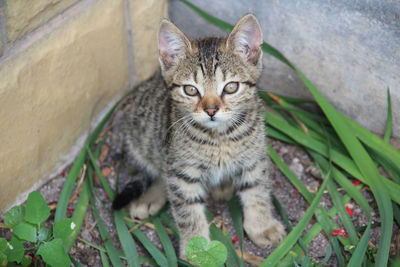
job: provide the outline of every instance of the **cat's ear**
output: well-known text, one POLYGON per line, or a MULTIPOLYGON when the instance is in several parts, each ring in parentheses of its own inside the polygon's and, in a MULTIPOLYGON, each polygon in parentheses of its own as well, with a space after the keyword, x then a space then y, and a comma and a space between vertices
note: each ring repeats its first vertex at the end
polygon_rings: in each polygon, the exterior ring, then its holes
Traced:
POLYGON ((161 22, 158 34, 159 52, 159 57, 162 68, 166 70, 177 64, 179 58, 183 57, 187 51, 191 50, 191 46, 190 42, 186 36, 172 23, 165 19, 161 22))
POLYGON ((237 54, 244 57, 249 62, 255 65, 257 64, 261 56, 262 33, 260 26, 255 16, 251 14, 248 14, 241 18, 235 26, 228 38, 228 46, 237 54))

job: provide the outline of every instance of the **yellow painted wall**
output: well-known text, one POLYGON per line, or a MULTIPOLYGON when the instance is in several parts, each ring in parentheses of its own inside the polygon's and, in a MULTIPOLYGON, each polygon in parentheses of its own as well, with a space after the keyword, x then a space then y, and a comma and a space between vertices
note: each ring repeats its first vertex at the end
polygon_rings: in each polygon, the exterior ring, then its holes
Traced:
POLYGON ((73 160, 90 131, 92 122, 100 117, 117 100, 131 88, 133 80, 140 81, 150 76, 158 66, 157 58, 156 35, 159 22, 166 13, 166 1, 107 0, 37 0, 33 1, 17 0, 6 0, 1 21, 6 22, 7 36, 1 35, 2 42, 0 64, 0 211, 4 211, 12 205, 23 200, 27 193, 41 185, 73 160), (140 14, 148 14, 144 24, 140 14), (132 39, 128 34, 132 29, 132 39))

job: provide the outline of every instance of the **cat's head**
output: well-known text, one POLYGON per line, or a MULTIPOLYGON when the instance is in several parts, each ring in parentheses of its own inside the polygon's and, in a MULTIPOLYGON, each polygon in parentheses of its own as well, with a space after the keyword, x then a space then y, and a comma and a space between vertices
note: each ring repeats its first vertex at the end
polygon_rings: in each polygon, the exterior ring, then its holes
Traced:
POLYGON ((208 38, 197 40, 190 40, 173 24, 166 19, 161 23, 158 37, 159 43, 159 58, 163 77, 167 86, 170 90, 172 102, 180 117, 189 118, 206 127, 222 130, 237 122, 248 109, 254 108, 256 89, 255 85, 260 75, 262 67, 262 53, 261 49, 262 39, 262 33, 257 19, 253 15, 249 14, 241 18, 227 38, 208 38))

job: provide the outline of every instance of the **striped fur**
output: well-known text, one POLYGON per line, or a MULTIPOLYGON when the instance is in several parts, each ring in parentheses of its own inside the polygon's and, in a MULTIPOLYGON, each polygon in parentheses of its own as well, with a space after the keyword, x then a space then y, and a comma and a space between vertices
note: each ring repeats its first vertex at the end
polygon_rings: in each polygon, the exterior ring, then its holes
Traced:
MULTIPOLYGON (((155 213, 168 199, 181 236, 181 256, 185 256, 184 248, 190 238, 197 235, 202 235, 208 238, 208 225, 204 212, 205 201, 210 192, 217 198, 223 198, 222 194, 231 194, 233 187, 241 200, 244 208, 244 227, 248 235, 257 245, 264 247, 276 244, 285 236, 284 228, 272 215, 269 195, 270 187, 268 181, 269 160, 265 148, 264 120, 262 114, 263 105, 257 94, 256 84, 261 72, 261 32, 257 21, 253 15, 247 15, 240 20, 228 38, 209 38, 198 40, 189 40, 171 23, 165 20, 160 27, 159 40, 161 70, 150 80, 142 84, 135 93, 132 100, 134 106, 125 117, 125 134, 126 148, 131 160, 151 182, 142 181, 150 187, 139 196, 136 191, 131 207, 131 216, 143 218, 155 213), (231 82, 238 83, 239 87, 238 92, 231 94, 225 93, 224 86, 231 82), (194 96, 187 95, 184 91, 185 85, 196 86, 198 94, 194 96), (206 111, 207 107, 217 110, 212 118, 206 111)), ((122 206, 115 202, 114 207, 122 206)))

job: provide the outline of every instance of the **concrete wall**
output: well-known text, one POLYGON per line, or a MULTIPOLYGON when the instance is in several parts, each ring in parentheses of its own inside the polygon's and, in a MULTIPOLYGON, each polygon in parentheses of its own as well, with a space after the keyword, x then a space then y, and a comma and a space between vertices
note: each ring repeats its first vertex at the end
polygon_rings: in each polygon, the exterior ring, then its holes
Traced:
MULTIPOLYGON (((394 135, 400 138, 400 2, 396 0, 363 0, 349 1, 345 0, 325 1, 314 0, 244 1, 233 1, 191 0, 191 2, 215 16, 233 24, 243 15, 250 12, 256 15, 263 30, 264 40, 277 48, 303 72, 331 102, 339 110, 376 133, 383 134, 386 123, 386 87, 391 87, 394 129, 394 135)), ((264 72, 260 82, 260 87, 269 91, 287 95, 310 97, 307 89, 290 69, 270 56, 264 56, 264 72)), ((171 19, 189 36, 194 37, 211 35, 221 35, 226 34, 205 21, 178 0, 172 0, 169 7, 171 19)))
POLYGON ((11 205, 24 199, 27 193, 35 189, 61 170, 75 158, 90 131, 108 109, 136 83, 148 77, 158 68, 156 34, 160 20, 167 15, 166 1, 114 0, 0 0, 0 170, 0 212, 6 210, 11 205))

